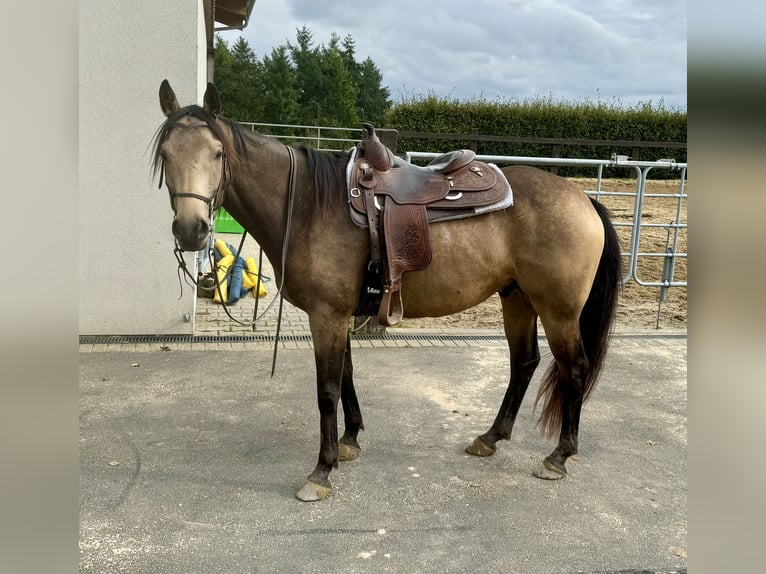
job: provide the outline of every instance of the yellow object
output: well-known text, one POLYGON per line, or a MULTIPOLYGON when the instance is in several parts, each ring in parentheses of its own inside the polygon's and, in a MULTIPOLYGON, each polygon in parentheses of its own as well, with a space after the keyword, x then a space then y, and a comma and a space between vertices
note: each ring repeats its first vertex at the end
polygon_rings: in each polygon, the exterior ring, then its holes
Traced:
MULTIPOLYGON (((242 282, 245 289, 250 290, 254 288, 257 282, 258 272, 257 266, 253 258, 248 258, 245 260, 246 268, 243 272, 242 282)), ((261 282, 258 297, 264 297, 267 293, 262 280, 261 282)))
MULTIPOLYGON (((228 249, 225 250, 230 254, 224 256, 216 265, 216 270, 218 282, 220 286, 215 288, 214 295, 214 301, 221 304, 221 295, 223 295, 228 302, 228 284, 226 279, 228 267, 234 263, 234 257, 228 249)), ((216 248, 218 248, 219 241, 216 241, 216 248)))
POLYGON ((244 268, 242 278, 242 284, 245 289, 249 291, 256 285, 255 281, 257 280, 257 276, 250 277, 249 270, 245 269, 244 268))
POLYGON ((232 254, 226 243, 223 240, 219 239, 214 242, 214 247, 222 257, 225 257, 232 254))

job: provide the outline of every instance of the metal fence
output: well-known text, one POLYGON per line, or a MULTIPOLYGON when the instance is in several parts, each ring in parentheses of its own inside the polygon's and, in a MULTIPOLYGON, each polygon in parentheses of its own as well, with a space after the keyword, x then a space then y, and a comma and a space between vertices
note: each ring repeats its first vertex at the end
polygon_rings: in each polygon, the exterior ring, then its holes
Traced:
MULTIPOLYGON (((651 162, 632 161, 625 156, 614 155, 611 160, 597 160, 511 156, 477 155, 477 159, 500 164, 517 164, 553 167, 570 166, 593 167, 596 172, 596 188, 585 192, 599 200, 608 196, 619 196, 633 198, 633 216, 630 222, 613 221, 615 227, 630 227, 630 241, 622 255, 627 258, 623 283, 633 280, 639 285, 651 287, 660 287, 663 300, 668 289, 672 287, 687 287, 687 281, 676 281, 674 277, 677 259, 687 258, 687 252, 679 252, 679 239, 681 234, 686 232, 688 224, 681 220, 687 195, 685 188, 687 164, 668 159, 651 162), (668 169, 679 171, 679 189, 674 193, 646 193, 647 174, 654 169, 668 169), (635 191, 610 191, 604 188, 603 171, 605 167, 622 168, 635 177, 635 191), (658 199, 674 201, 676 207, 674 219, 667 223, 646 222, 642 219, 647 203, 658 199), (642 251, 642 230, 661 228, 668 231, 665 252, 642 251), (638 263, 640 257, 663 258, 662 274, 658 277, 644 277, 639 274, 638 263)), ((436 153, 418 152, 406 152, 405 156, 408 162, 419 159, 432 159, 441 155, 436 153)))
POLYGON ((317 126, 244 122, 238 122, 243 126, 255 131, 280 139, 285 140, 289 143, 305 143, 317 149, 326 151, 352 148, 361 139, 355 135, 361 136, 363 130, 359 128, 344 128, 324 126, 317 126))

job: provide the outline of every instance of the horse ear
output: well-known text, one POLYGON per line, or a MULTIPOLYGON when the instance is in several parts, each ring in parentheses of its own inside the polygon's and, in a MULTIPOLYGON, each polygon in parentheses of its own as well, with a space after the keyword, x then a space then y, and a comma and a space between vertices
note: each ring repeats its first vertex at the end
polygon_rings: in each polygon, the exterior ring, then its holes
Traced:
POLYGON ((203 100, 203 110, 215 118, 221 111, 221 104, 218 90, 212 83, 208 83, 206 91, 203 100))
POLYGON ((167 79, 164 79, 159 90, 159 96, 161 108, 164 113, 168 117, 180 109, 180 107, 175 94, 170 85, 167 79))

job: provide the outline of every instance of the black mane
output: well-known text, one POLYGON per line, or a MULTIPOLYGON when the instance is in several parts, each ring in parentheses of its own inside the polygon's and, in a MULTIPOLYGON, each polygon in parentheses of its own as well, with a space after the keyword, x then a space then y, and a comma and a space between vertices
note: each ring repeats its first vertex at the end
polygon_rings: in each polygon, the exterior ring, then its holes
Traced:
POLYGON ((315 199, 316 204, 323 207, 331 207, 346 199, 346 167, 350 157, 350 151, 321 151, 303 144, 295 147, 306 154, 308 170, 312 174, 315 199))

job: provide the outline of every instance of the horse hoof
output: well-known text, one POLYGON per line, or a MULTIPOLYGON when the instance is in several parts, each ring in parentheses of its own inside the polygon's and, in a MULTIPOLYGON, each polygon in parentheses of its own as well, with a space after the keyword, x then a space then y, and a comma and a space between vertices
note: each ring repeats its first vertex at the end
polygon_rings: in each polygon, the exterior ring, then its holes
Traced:
POLYGON ((355 459, 360 455, 361 449, 349 445, 341 442, 339 445, 339 453, 338 455, 339 461, 350 461, 355 459))
POLYGON ((296 494, 296 498, 304 502, 310 502, 323 500, 331 493, 331 488, 316 484, 308 480, 301 489, 296 494))
POLYGON ((563 471, 555 466, 547 460, 544 460, 533 469, 533 475, 538 478, 545 480, 559 480, 565 478, 567 474, 565 470, 563 471))
POLYGON ((483 457, 488 457, 494 455, 496 449, 487 445, 482 441, 480 437, 477 437, 469 447, 466 447, 465 452, 474 456, 483 457))

